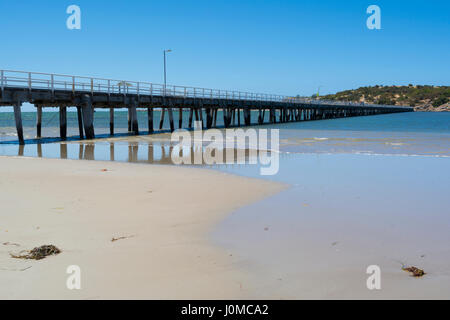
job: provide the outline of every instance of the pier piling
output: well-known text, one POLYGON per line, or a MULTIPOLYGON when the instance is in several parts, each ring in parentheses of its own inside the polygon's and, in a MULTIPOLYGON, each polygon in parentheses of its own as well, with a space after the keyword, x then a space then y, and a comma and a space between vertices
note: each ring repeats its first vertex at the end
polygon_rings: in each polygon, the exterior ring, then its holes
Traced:
POLYGON ((169 119, 170 125, 170 129, 172 133, 175 130, 174 125, 173 109, 171 105, 168 109, 169 119))
POLYGON ((162 108, 161 111, 160 116, 160 120, 159 129, 161 130, 163 128, 165 113, 165 108, 162 108))
POLYGON ((132 130, 132 113, 131 108, 128 108, 128 132, 131 132, 132 130))
POLYGON ((153 108, 148 108, 148 129, 149 133, 153 133, 154 131, 153 125, 154 127, 153 120, 153 108))
POLYGON ((21 103, 16 103, 14 106, 14 110, 15 122, 17 131, 17 135, 19 140, 19 144, 22 145, 26 144, 25 143, 24 141, 23 130, 22 122, 21 109, 21 103))
POLYGON ((131 110, 131 114, 132 130, 133 134, 138 135, 139 135, 139 131, 137 113, 137 102, 135 101, 133 101, 131 106, 129 109, 131 110))
POLYGON ((193 108, 190 108, 189 113, 189 117, 188 128, 191 129, 192 129, 193 113, 194 112, 193 108))
POLYGON ((84 139, 83 127, 82 112, 82 108, 78 106, 77 107, 77 118, 78 122, 79 132, 80 139, 84 139))
POLYGON ((110 108, 109 112, 110 114, 110 135, 113 136, 114 134, 114 108, 110 108))
POLYGON ((94 125, 94 114, 91 97, 87 96, 89 97, 85 97, 85 101, 82 107, 82 112, 84 128, 86 139, 93 139, 95 138, 94 125))
POLYGON ((36 136, 37 138, 41 138, 42 136, 42 130, 41 132, 42 126, 42 106, 37 106, 37 110, 36 125, 36 136))
POLYGON ((66 140, 67 136, 67 108, 65 107, 60 107, 59 113, 60 127, 60 136, 62 140, 66 140))

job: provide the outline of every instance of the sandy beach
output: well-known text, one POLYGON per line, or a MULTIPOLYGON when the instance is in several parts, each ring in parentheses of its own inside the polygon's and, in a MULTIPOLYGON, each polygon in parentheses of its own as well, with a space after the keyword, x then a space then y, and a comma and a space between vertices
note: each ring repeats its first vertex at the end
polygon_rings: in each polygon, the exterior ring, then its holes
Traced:
POLYGON ((106 162, 0 157, 0 288, 0 299, 215 299, 242 298, 247 277, 235 266, 236 258, 225 250, 211 244, 208 238, 212 227, 235 209, 278 192, 285 187, 281 184, 206 170, 164 166, 106 162), (39 261, 15 259, 9 255, 50 243, 61 249, 62 253, 39 261), (69 275, 66 271, 71 264, 81 268, 81 290, 68 290, 66 284, 69 275))

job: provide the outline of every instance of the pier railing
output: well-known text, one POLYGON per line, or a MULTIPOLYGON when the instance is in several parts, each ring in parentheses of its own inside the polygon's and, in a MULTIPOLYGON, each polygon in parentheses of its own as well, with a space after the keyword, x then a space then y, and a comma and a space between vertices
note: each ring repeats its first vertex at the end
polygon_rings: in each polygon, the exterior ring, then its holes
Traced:
POLYGON ((46 90, 53 91, 60 90, 76 92, 118 94, 128 95, 129 94, 137 95, 164 96, 191 98, 202 98, 240 100, 263 101, 283 102, 307 104, 341 105, 344 106, 354 105, 356 107, 360 106, 381 108, 389 106, 339 101, 330 101, 319 99, 301 98, 270 94, 223 90, 194 87, 158 84, 146 82, 140 82, 124 80, 110 79, 59 74, 54 74, 7 70, 0 70, 0 87, 3 93, 4 88, 9 87, 22 88, 30 90, 46 90))

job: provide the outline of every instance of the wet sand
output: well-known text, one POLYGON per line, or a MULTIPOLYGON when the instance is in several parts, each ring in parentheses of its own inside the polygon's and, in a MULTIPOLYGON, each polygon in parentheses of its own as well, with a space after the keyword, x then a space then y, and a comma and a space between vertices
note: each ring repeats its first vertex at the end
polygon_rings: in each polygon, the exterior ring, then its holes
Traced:
MULTIPOLYGON (((279 173, 269 179, 291 184, 289 189, 238 210, 232 215, 226 217, 213 234, 214 243, 223 247, 238 258, 242 271, 246 272, 250 281, 245 289, 252 298, 273 299, 450 299, 450 199, 448 195, 450 176, 450 163, 447 158, 390 156, 346 155, 315 155, 291 155, 281 160, 279 173), (381 271, 381 290, 369 290, 365 284, 370 275, 365 272, 370 265, 378 265, 381 271), (414 278, 402 269, 402 265, 413 266, 423 269, 427 274, 420 278, 414 278)), ((258 173, 256 168, 233 168, 222 169, 239 175, 254 176, 258 173)))
POLYGON ((244 288, 248 277, 237 265, 237 259, 224 250, 211 244, 209 235, 214 226, 234 210, 285 189, 283 184, 239 177, 224 173, 188 168, 108 162, 0 157, 0 299, 232 299, 247 297, 244 288), (38 261, 12 259, 9 254, 51 243, 62 250, 61 254, 38 261), (66 286, 68 275, 66 270, 71 264, 81 267, 81 290, 68 290, 66 286), (112 238, 125 238, 112 242, 112 238))

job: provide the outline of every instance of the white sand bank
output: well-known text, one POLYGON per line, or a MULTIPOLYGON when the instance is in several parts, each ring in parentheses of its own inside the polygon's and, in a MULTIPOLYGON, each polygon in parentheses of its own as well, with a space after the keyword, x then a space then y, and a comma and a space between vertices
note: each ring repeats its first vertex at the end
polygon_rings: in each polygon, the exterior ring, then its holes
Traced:
POLYGON ((282 190, 282 185, 203 170, 175 167, 140 165, 122 163, 0 157, 0 299, 30 298, 35 299, 111 299, 143 298, 147 299, 242 298, 242 283, 247 279, 234 265, 234 257, 210 244, 208 234, 213 226, 232 210, 282 190), (12 259, 10 254, 51 243, 64 251, 60 254, 39 261, 12 259), (77 264, 81 269, 81 290, 68 290, 66 267, 77 264), (112 243, 113 237, 129 237, 112 243))

